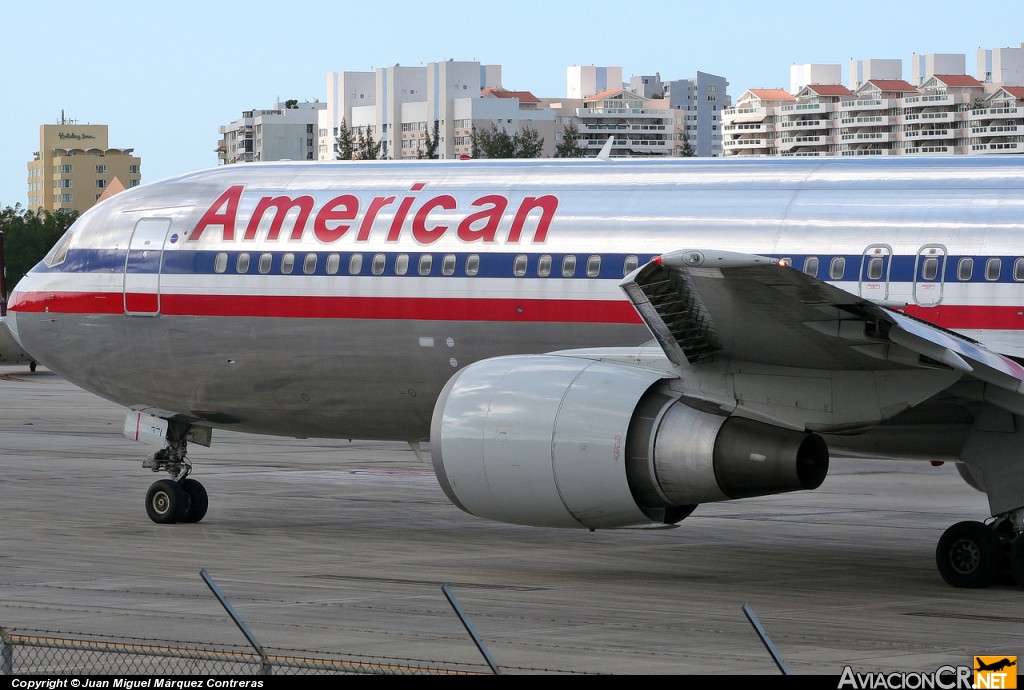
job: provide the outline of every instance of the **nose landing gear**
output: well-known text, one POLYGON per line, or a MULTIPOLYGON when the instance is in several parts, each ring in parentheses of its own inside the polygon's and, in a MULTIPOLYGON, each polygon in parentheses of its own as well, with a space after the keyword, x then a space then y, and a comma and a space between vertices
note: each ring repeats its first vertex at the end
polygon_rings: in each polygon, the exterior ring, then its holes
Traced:
POLYGON ((143 463, 143 467, 151 469, 155 472, 167 471, 171 478, 158 480, 151 485, 146 496, 146 511, 152 521, 159 524, 190 523, 197 523, 205 517, 208 507, 208 495, 202 483, 188 477, 193 466, 186 456, 187 450, 187 426, 181 429, 172 424, 169 429, 167 437, 167 447, 153 454, 143 463))

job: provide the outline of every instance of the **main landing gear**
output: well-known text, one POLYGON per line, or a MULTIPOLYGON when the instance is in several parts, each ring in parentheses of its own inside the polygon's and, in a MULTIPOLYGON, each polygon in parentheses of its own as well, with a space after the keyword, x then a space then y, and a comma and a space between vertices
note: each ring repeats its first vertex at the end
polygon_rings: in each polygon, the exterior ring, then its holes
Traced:
POLYGON ((957 588, 985 588, 1010 576, 1019 586, 1024 586, 1024 508, 998 517, 990 523, 967 521, 956 523, 946 530, 939 541, 936 550, 936 563, 940 574, 947 583, 957 588))
POLYGON ((208 507, 208 495, 202 484, 188 477, 192 468, 191 463, 186 456, 187 443, 185 439, 188 426, 171 424, 168 431, 167 447, 155 453, 143 462, 143 466, 157 472, 162 470, 170 473, 170 478, 159 480, 152 484, 146 495, 146 509, 150 519, 159 524, 188 523, 198 523, 206 514, 208 507))

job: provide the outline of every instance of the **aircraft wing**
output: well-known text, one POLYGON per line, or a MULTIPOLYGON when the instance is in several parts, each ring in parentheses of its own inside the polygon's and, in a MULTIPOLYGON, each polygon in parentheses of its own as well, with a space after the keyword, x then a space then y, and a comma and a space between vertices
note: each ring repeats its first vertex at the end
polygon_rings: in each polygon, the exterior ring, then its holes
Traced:
POLYGON ((839 289, 769 257, 717 251, 689 250, 668 253, 632 273, 620 284, 670 360, 679 366, 720 358, 785 367, 839 371, 920 368, 948 368, 989 383, 1016 398, 1024 392, 1024 367, 1013 360, 988 349, 978 342, 839 289))

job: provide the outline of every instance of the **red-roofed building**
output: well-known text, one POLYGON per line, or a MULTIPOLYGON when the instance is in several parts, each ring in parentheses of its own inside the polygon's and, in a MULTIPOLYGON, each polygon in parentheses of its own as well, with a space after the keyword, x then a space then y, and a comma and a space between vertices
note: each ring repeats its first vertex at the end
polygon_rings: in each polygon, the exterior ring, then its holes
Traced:
POLYGON ((834 154, 838 149, 838 122, 836 117, 840 102, 855 99, 854 93, 844 86, 832 84, 809 84, 800 89, 795 98, 796 102, 781 106, 776 130, 779 138, 778 149, 783 156, 820 156, 834 154))
POLYGON ((750 89, 743 93, 736 101, 735 107, 724 110, 722 115, 723 131, 723 153, 727 156, 750 155, 774 155, 778 153, 778 141, 775 135, 775 125, 780 107, 795 103, 795 97, 783 89, 750 89))
POLYGON ((1003 86, 992 93, 981 103, 969 111, 970 142, 969 154, 987 154, 1024 153, 1024 86, 1003 86))

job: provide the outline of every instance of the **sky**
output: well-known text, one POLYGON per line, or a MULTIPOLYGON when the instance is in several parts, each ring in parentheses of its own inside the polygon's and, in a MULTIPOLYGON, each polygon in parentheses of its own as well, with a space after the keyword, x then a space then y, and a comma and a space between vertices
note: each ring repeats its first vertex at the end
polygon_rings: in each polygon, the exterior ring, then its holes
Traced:
POLYGON ((973 10, 962 2, 921 3, 867 0, 845 3, 813 3, 779 0, 758 4, 746 0, 613 2, 594 0, 583 2, 521 0, 501 3, 410 0, 324 1, 144 0, 140 2, 41 0, 3 5, 4 37, 0 44, 0 208, 27 202, 26 166, 39 147, 39 125, 57 123, 62 115, 86 124, 108 124, 111 148, 131 148, 142 159, 142 183, 217 165, 218 128, 239 118, 243 110, 273 108, 278 99, 325 100, 329 71, 367 71, 396 64, 414 66, 450 59, 502 65, 503 87, 546 97, 564 96, 566 68, 572 65, 621 66, 625 81, 632 75, 660 73, 663 80, 693 77, 698 70, 726 77, 734 99, 750 88, 788 88, 791 64, 841 64, 846 84, 850 59, 903 59, 904 79, 910 79, 912 54, 965 53, 967 74, 975 74, 977 48, 1020 47, 1024 39, 1024 4, 1018 0, 973 10))

